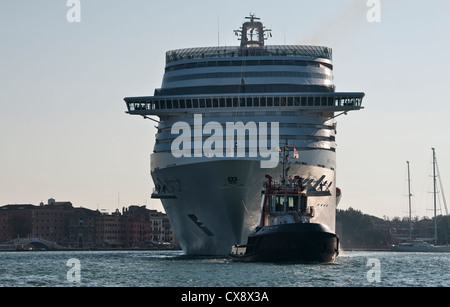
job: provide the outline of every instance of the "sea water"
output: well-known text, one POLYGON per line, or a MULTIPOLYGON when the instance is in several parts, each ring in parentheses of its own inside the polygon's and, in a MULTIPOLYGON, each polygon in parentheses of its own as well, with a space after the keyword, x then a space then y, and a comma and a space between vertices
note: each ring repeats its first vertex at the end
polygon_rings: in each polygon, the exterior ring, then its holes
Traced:
POLYGON ((393 286, 404 287, 414 286, 425 287, 450 287, 450 254, 428 253, 364 252, 341 252, 335 263, 326 265, 310 264, 237 263, 226 257, 186 257, 179 251, 129 251, 51 252, 0 252, 0 286, 17 287, 15 286, 40 287, 66 286, 99 287, 250 287, 349 287, 393 286))

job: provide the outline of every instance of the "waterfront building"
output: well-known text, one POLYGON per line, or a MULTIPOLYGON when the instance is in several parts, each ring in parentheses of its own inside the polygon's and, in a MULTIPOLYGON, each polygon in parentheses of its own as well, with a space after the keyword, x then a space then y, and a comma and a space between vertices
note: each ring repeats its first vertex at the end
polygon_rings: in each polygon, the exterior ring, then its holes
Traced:
POLYGON ((30 242, 40 240, 66 248, 81 249, 124 248, 146 248, 165 245, 176 246, 176 241, 165 213, 147 209, 146 206, 138 206, 134 205, 127 208, 123 208, 121 212, 117 209, 113 214, 106 214, 85 208, 74 208, 71 202, 57 202, 50 198, 47 204, 42 203, 38 206, 30 204, 17 204, 0 207, 0 242, 10 242, 20 239, 26 239, 30 242))

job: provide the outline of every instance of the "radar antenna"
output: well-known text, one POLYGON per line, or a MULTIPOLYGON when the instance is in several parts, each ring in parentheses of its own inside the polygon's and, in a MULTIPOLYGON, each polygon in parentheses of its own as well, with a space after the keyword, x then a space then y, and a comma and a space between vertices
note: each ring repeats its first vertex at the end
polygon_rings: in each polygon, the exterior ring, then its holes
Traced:
POLYGON ((264 43, 268 38, 272 36, 271 30, 263 26, 262 22, 256 20, 260 20, 260 18, 257 18, 255 14, 250 13, 250 16, 244 18, 251 21, 244 22, 242 27, 239 29, 234 31, 236 36, 240 36, 238 40, 241 40, 241 48, 257 47, 261 48, 264 47, 264 43))

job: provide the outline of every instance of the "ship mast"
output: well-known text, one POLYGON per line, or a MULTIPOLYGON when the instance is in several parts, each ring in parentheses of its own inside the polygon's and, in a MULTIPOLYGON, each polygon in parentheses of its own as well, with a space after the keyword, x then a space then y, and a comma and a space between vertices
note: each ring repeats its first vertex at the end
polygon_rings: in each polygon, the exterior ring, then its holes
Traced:
POLYGON ((257 47, 262 48, 264 47, 264 42, 269 36, 272 37, 271 30, 267 29, 263 25, 255 15, 250 13, 250 17, 245 17, 251 21, 243 23, 243 26, 238 30, 234 30, 236 36, 240 36, 239 40, 241 40, 241 48, 257 47))
POLYGON ((435 231, 434 235, 435 245, 437 245, 437 200, 436 180, 436 161, 435 148, 432 148, 433 154, 433 183, 434 207, 434 221, 435 231))
POLYGON ((412 193, 411 195, 410 178, 410 166, 409 161, 407 161, 408 175, 408 188, 409 206, 409 212, 410 236, 410 241, 412 238, 412 233, 413 229, 412 222, 412 214, 411 201, 412 193))
POLYGON ((282 188, 286 189, 286 183, 288 180, 288 173, 290 168, 290 164, 291 162, 289 160, 290 149, 288 144, 288 140, 286 140, 286 142, 283 151, 282 149, 283 158, 282 163, 283 171, 281 185, 282 183, 282 188))
POLYGON ((440 173, 439 166, 438 162, 436 157, 435 157, 437 177, 439 178, 440 190, 440 191, 442 195, 442 199, 444 204, 445 212, 446 215, 449 215, 448 209, 444 192, 441 175, 440 173))

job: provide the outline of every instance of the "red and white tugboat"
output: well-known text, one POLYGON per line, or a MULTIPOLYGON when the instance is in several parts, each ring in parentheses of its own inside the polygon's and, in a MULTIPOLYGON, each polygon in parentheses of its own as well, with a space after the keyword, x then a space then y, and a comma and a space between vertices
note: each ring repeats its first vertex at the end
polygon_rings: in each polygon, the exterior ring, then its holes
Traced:
POLYGON ((314 217, 314 208, 308 206, 308 198, 312 197, 332 195, 328 186, 322 186, 318 189, 309 190, 304 184, 305 180, 299 176, 292 178, 288 177, 290 148, 286 145, 283 151, 283 175, 279 183, 269 175, 265 175, 268 180, 264 185, 265 189, 263 190, 259 223, 254 232, 248 236, 248 241, 246 245, 234 245, 230 256, 234 261, 245 262, 289 262, 312 263, 326 263, 333 262, 339 253, 339 237, 325 225, 311 222, 314 217))

